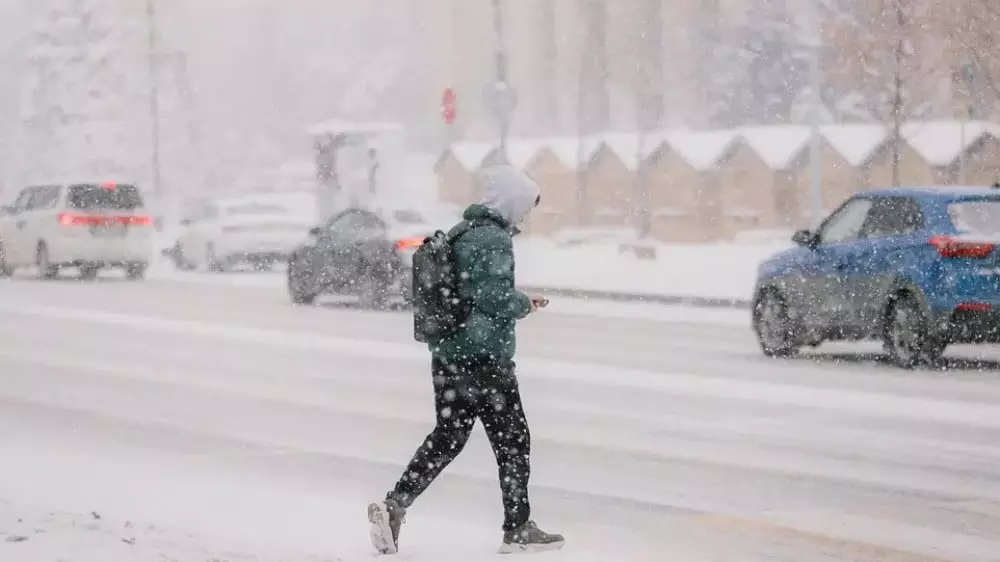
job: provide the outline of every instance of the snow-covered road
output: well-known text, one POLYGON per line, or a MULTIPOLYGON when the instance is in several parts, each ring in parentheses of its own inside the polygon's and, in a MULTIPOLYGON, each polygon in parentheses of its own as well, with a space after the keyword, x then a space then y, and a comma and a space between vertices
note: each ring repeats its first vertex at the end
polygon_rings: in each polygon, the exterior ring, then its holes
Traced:
MULTIPOLYGON (((111 279, 90 283, 17 279, 0 285, 0 560, 13 562, 191 560, 370 560, 365 505, 390 486, 433 422, 427 352, 411 340, 407 314, 363 312, 340 306, 292 307, 276 288, 155 280, 137 284, 111 279)), ((563 561, 750 561, 765 560, 1000 561, 1000 378, 1000 352, 988 348, 980 361, 952 358, 949 371, 898 372, 842 345, 802 359, 770 361, 760 357, 741 313, 559 302, 521 325, 519 362, 525 405, 534 434, 533 502, 540 525, 567 534, 567 548, 538 558, 563 561)), ((465 453, 411 511, 402 539, 403 559, 421 562, 475 562, 494 559, 499 540, 500 502, 491 452, 480 430, 465 453)))

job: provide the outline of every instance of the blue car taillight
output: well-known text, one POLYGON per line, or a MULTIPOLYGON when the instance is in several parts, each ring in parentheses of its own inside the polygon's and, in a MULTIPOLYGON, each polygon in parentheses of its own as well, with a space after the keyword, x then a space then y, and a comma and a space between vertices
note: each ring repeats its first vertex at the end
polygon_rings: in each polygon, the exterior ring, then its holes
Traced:
POLYGON ((980 259, 988 257, 992 254, 997 244, 986 242, 970 241, 947 236, 937 235, 931 237, 927 242, 932 246, 936 248, 940 256, 944 258, 957 259, 980 259))

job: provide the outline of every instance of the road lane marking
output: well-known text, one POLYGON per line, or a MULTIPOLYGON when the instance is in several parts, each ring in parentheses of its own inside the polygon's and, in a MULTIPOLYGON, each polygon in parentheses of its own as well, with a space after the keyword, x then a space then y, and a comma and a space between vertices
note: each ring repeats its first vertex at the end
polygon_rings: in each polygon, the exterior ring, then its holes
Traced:
MULTIPOLYGON (((609 367, 578 362, 520 356, 519 363, 528 376, 591 384, 687 394, 854 413, 873 417, 900 418, 983 428, 1000 429, 1000 405, 950 401, 931 398, 903 397, 882 393, 815 388, 775 383, 730 379, 723 380, 675 372, 658 372, 620 367, 609 367)), ((193 336, 271 346, 285 346, 362 357, 377 357, 428 361, 427 351, 417 342, 400 343, 330 336, 314 332, 281 330, 217 323, 108 312, 89 309, 18 305, 2 303, 0 311, 11 314, 116 326, 148 332, 193 336)))

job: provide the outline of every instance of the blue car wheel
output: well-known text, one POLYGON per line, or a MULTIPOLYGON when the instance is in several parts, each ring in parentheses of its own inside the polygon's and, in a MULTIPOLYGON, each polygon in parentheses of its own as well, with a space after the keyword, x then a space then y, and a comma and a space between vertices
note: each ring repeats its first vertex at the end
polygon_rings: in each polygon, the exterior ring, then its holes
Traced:
POLYGON ((796 346, 792 323, 789 318, 787 306, 780 294, 773 290, 766 290, 761 293, 754 306, 753 315, 753 324, 759 343, 764 354, 769 357, 782 357, 790 355, 796 351, 796 346))
POLYGON ((895 365, 907 369, 937 361, 947 345, 932 338, 929 333, 927 317, 916 298, 909 294, 902 294, 890 303, 887 310, 883 341, 883 347, 895 365))

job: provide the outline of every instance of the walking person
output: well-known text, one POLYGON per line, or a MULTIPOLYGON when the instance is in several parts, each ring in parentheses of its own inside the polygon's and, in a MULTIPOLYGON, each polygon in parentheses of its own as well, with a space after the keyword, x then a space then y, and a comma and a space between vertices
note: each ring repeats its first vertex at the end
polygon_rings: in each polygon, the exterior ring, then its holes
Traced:
POLYGON ((399 535, 406 511, 444 469, 461 453, 478 418, 482 422, 498 464, 504 511, 502 553, 557 549, 563 547, 563 536, 544 532, 531 520, 528 487, 530 472, 530 432, 522 405, 515 369, 515 323, 548 304, 544 297, 529 297, 515 289, 513 243, 519 225, 540 201, 539 186, 521 171, 507 165, 485 169, 478 178, 484 194, 480 203, 469 206, 463 213, 463 221, 447 234, 458 297, 467 310, 454 332, 436 342, 429 340, 437 424, 418 449, 393 489, 386 494, 385 500, 369 505, 372 543, 381 554, 398 553, 399 535))

